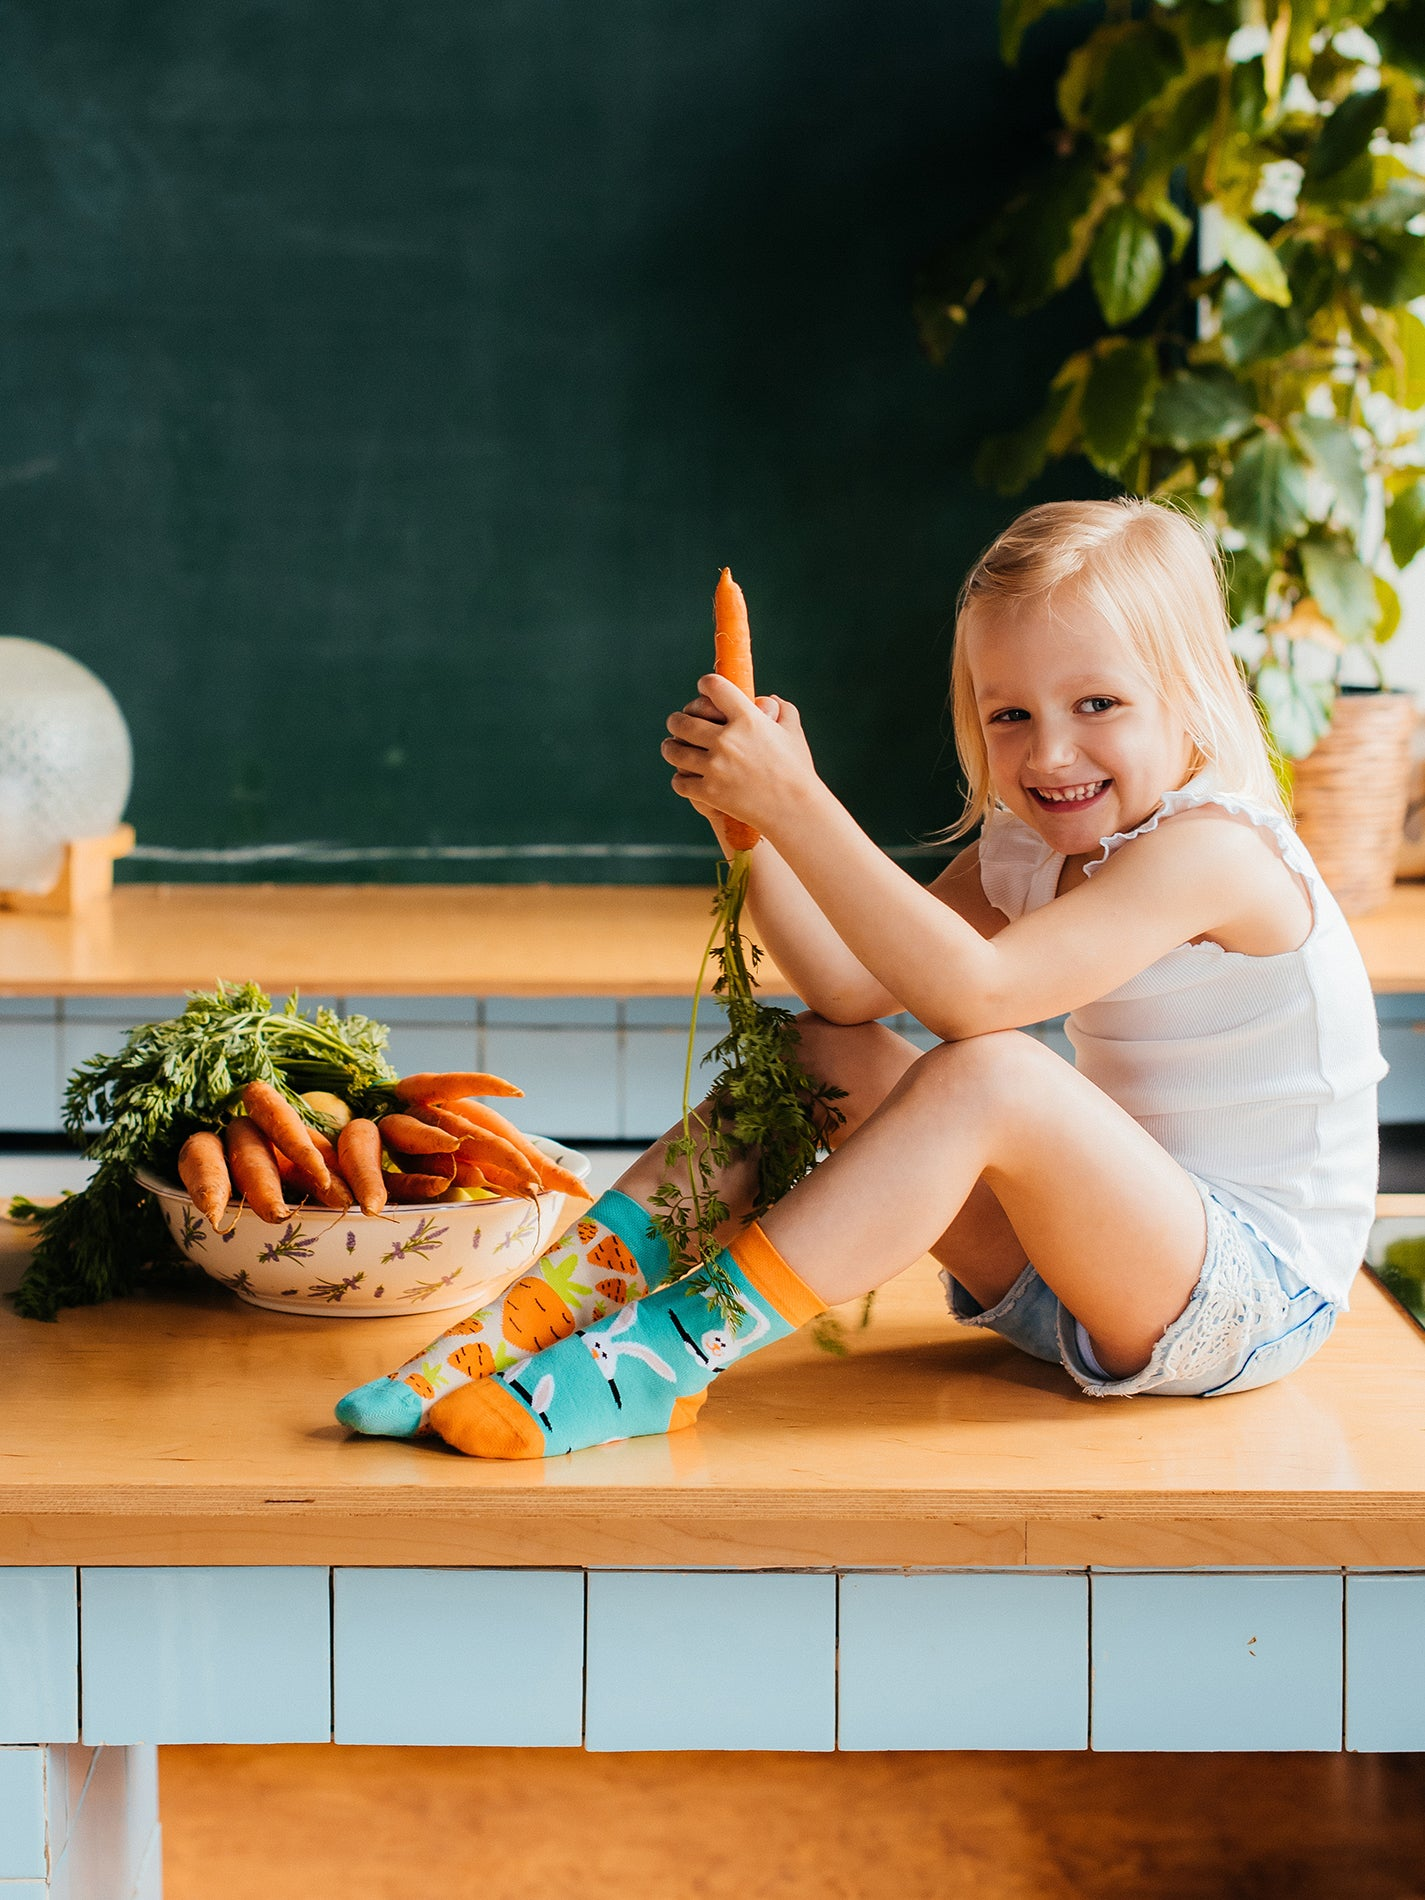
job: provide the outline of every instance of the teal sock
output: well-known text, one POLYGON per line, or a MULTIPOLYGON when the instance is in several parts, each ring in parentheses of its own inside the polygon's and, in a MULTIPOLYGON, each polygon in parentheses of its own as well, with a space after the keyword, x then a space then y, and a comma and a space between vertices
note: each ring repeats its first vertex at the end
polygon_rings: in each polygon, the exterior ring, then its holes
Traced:
POLYGON ((614 1188, 605 1192, 495 1300, 464 1317, 402 1366, 347 1393, 336 1405, 337 1421, 361 1434, 408 1437, 421 1431, 436 1400, 476 1379, 515 1367, 540 1349, 602 1319, 663 1283, 672 1268, 667 1243, 652 1228, 648 1210, 614 1188))
POLYGON ((824 1309, 824 1303, 782 1260, 759 1227, 753 1224, 717 1260, 734 1289, 740 1317, 731 1325, 713 1313, 705 1294, 684 1279, 623 1308, 618 1314, 538 1352, 518 1367, 445 1396, 431 1409, 430 1426, 456 1448, 476 1456, 503 1458, 541 1457, 631 1437, 664 1433, 693 1424, 713 1378, 739 1358, 785 1336, 824 1309))

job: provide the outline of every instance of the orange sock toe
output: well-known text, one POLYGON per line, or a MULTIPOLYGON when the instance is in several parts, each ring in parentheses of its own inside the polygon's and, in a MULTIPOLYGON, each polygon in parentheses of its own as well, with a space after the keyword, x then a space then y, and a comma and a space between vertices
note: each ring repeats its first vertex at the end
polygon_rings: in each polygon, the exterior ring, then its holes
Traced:
POLYGON ((674 1432, 693 1426, 697 1421, 698 1416, 708 1397, 708 1390, 678 1397, 673 1403, 668 1430, 674 1432))
POLYGON ((430 1425, 446 1442, 467 1455, 504 1460, 539 1458, 545 1456, 545 1440, 535 1420, 498 1379, 481 1379, 459 1388, 434 1405, 429 1416, 430 1425))

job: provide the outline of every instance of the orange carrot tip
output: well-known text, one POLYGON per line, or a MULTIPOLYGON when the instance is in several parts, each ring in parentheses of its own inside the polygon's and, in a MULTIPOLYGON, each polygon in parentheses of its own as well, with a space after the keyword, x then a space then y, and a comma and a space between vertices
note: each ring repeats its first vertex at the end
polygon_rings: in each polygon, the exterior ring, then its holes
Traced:
POLYGON ((520 1097, 524 1091, 503 1078, 483 1072, 421 1072, 401 1079, 393 1085, 395 1094, 405 1102, 424 1106, 468 1096, 520 1097))

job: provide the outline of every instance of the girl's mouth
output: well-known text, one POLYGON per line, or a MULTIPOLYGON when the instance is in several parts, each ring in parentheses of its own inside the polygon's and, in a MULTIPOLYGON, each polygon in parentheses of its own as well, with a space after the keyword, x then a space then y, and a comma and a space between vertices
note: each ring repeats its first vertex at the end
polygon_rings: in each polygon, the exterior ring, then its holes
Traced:
POLYGON ((1096 804, 1108 789, 1113 781, 1107 779, 1054 788, 1027 787, 1029 794, 1041 810, 1057 813, 1080 811, 1096 804))

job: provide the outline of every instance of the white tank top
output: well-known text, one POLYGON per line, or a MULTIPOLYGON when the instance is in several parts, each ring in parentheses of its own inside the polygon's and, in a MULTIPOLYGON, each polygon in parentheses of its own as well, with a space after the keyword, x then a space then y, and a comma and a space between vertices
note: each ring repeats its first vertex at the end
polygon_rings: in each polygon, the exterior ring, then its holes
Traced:
MULTIPOLYGON (((1344 1308, 1373 1217, 1378 1173, 1377 1083, 1386 1072, 1367 972, 1345 919, 1287 818, 1239 797, 1215 791, 1201 779, 1166 796, 1155 815, 1135 830, 1101 839, 1102 856, 1084 868, 1089 876, 1115 852, 1177 811, 1212 803, 1270 832, 1286 865, 1307 881, 1313 924, 1299 949, 1267 957, 1230 952, 1213 943, 1181 944, 1117 989, 1068 1015, 1066 1027, 1079 1070, 1119 1104, 1188 1171, 1197 1176, 1313 1288, 1344 1308)), ((997 808, 986 816, 979 849, 980 879, 987 901, 1012 920, 1053 900, 1064 862, 1025 822, 997 808)))

